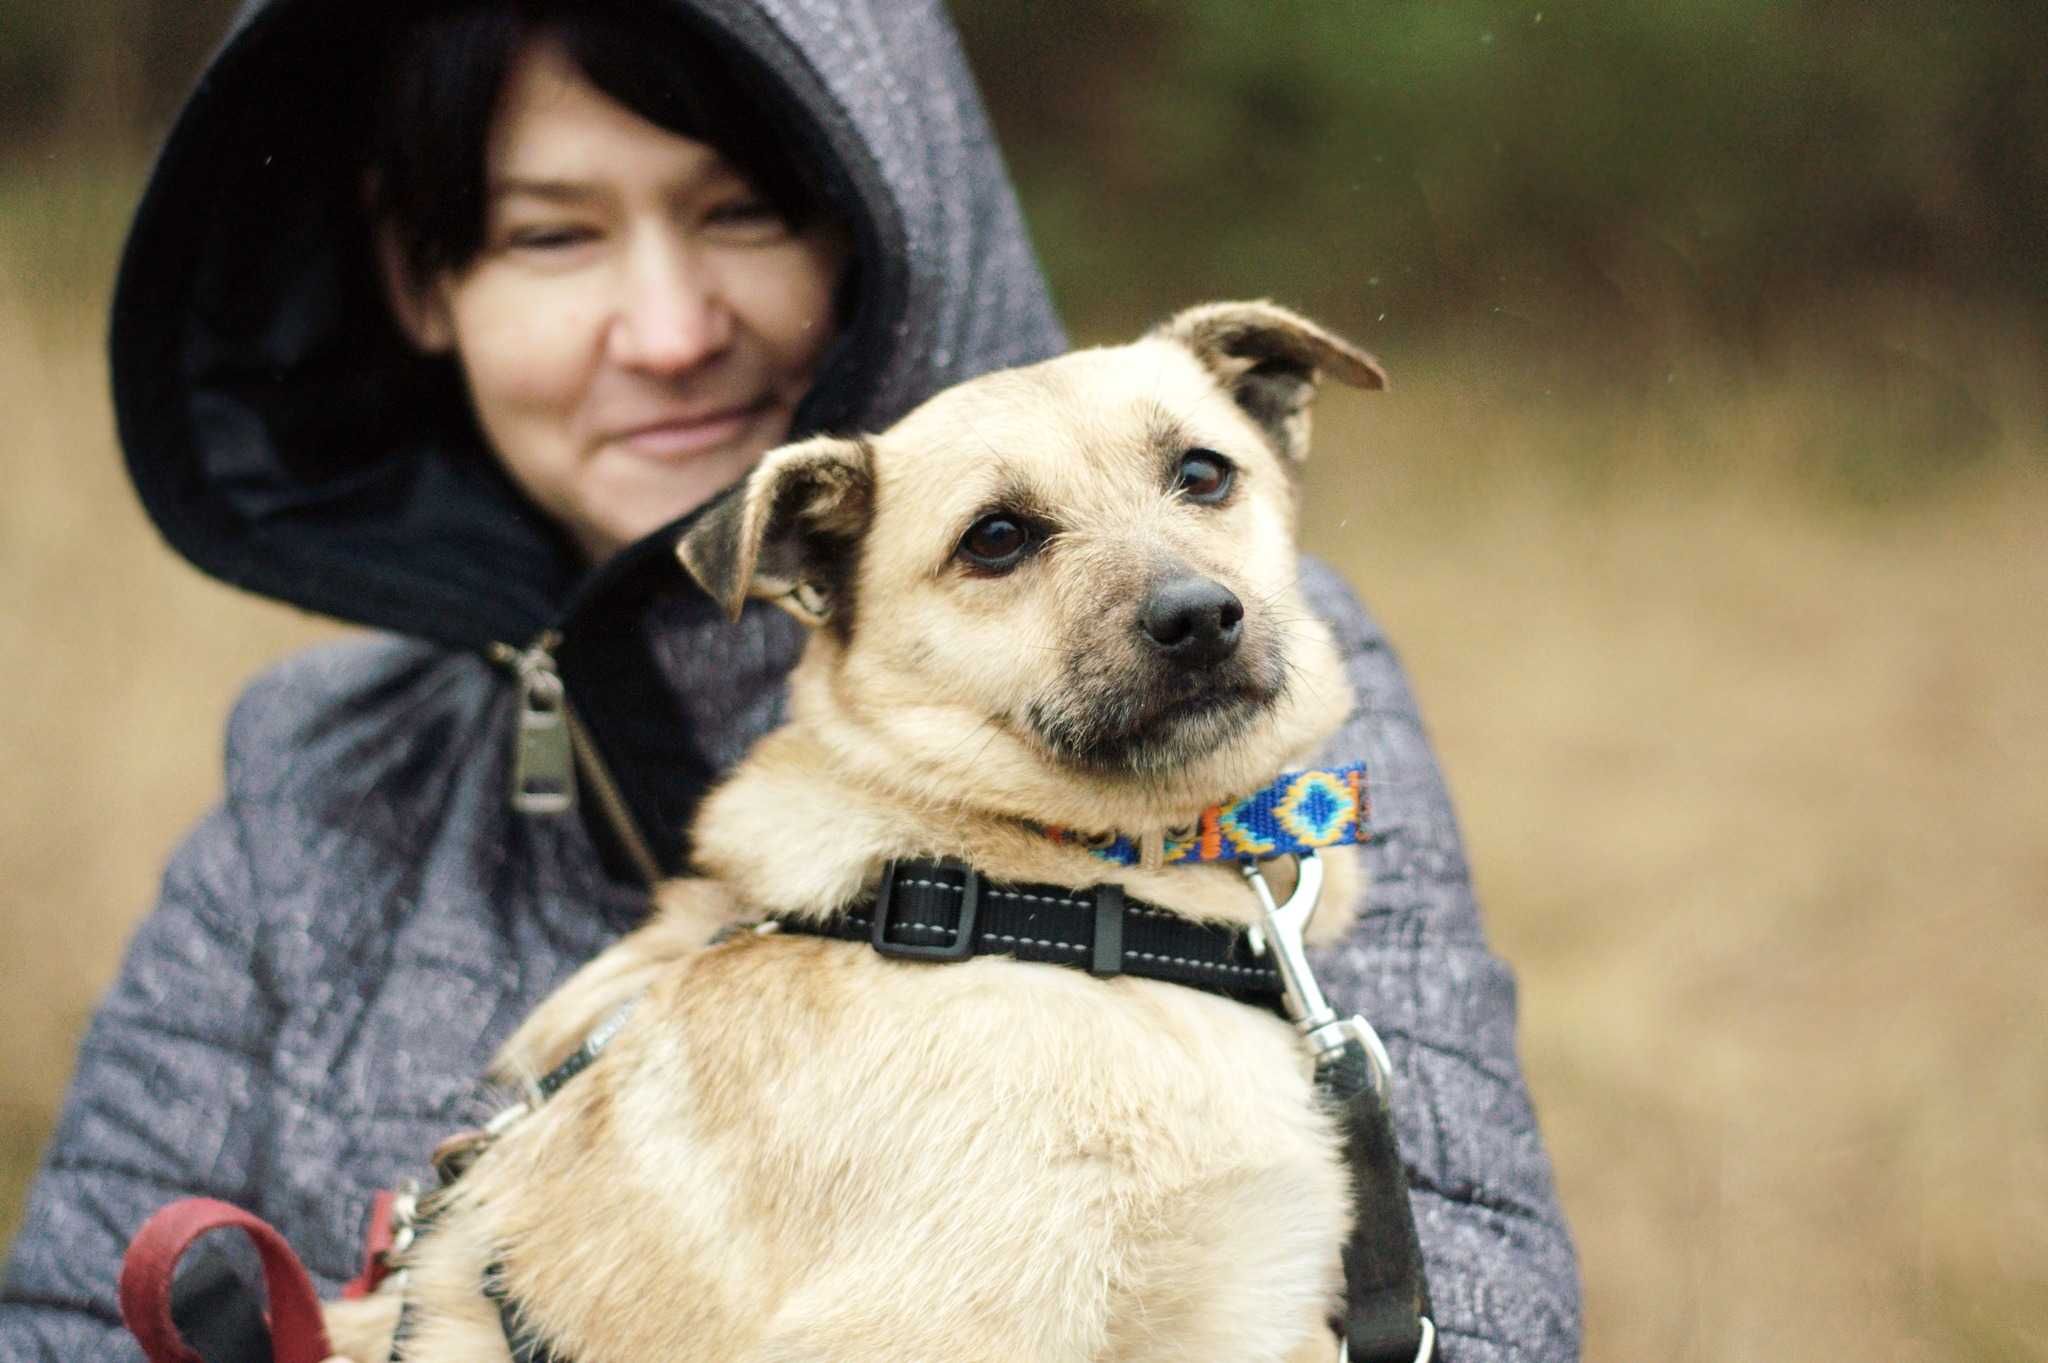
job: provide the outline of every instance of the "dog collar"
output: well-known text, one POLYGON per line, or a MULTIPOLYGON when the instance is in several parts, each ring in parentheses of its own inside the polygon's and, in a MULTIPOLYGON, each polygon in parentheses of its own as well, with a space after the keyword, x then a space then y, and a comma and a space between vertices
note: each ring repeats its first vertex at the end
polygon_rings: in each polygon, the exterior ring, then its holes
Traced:
POLYGON ((1198 988, 1281 1012, 1283 979, 1257 939, 1246 929, 1201 922, 1126 896, 1121 886, 1106 883, 1082 889, 1048 884, 1013 884, 991 880, 959 862, 902 860, 887 862, 875 897, 824 919, 770 918, 764 926, 779 931, 862 942, 886 957, 955 962, 981 954, 1085 970, 1098 977, 1140 976, 1198 988))
POLYGON ((1340 767, 1286 772, 1261 789, 1232 802, 1206 809, 1193 824, 1138 838, 1120 834, 1089 836, 1068 828, 1040 825, 1054 842, 1080 844, 1101 860, 1124 866, 1259 861, 1341 845, 1364 843, 1368 837, 1370 806, 1365 764, 1356 763, 1340 767))

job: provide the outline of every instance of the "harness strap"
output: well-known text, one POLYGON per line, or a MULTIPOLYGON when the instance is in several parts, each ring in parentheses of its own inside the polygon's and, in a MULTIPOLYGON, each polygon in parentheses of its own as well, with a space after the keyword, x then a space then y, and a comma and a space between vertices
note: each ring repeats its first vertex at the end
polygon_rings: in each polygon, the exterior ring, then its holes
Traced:
MULTIPOLYGON (((867 943, 883 955, 940 962, 991 954, 1085 970, 1099 976, 1133 974, 1208 990, 1287 1014, 1282 977, 1247 931, 1197 922, 1126 896, 1119 886, 1070 887, 992 882, 960 863, 905 860, 887 864, 875 898, 824 921, 771 918, 777 930, 867 943)), ((1314 1081, 1318 1100, 1338 1124, 1353 1185, 1354 1223, 1342 1253, 1347 1291, 1339 1328, 1348 1363, 1430 1363, 1436 1349, 1430 1297, 1381 1065, 1356 1035, 1317 1058, 1314 1081)), ((503 1263, 494 1260, 485 1271, 482 1290, 495 1307, 513 1363, 569 1363, 532 1328, 507 1285, 503 1263)), ((503 1125, 551 1096, 596 1059, 623 1023, 630 1005, 606 1020, 577 1051, 535 1086, 531 1101, 495 1120, 482 1143, 442 1168, 446 1179, 458 1176, 503 1125)))
MULTIPOLYGON (((591 1065, 623 1028, 638 1000, 637 994, 609 1014, 572 1053, 547 1074, 528 1085, 529 1097, 496 1114, 483 1128, 461 1132, 443 1141, 432 1158, 444 1190, 460 1179, 497 1139, 591 1065)), ((503 1285, 503 1265, 494 1261, 486 1270, 483 1290, 499 1309, 501 1326, 516 1363, 560 1363, 559 1357, 519 1324, 517 1306, 511 1302, 503 1285)), ((402 1296, 388 1363, 399 1363, 414 1325, 414 1297, 409 1292, 402 1296)), ((418 1200, 405 1243, 429 1229, 444 1205, 437 1195, 418 1200)), ((373 1251, 376 1232, 373 1219, 373 1251)))
POLYGON ((605 1018, 576 1050, 547 1074, 537 1081, 535 1087, 541 1102, 552 1098, 559 1090, 596 1060, 624 1026, 638 1000, 636 995, 605 1018))
POLYGON ((523 1320, 523 1313, 507 1287, 502 1263, 495 1261, 488 1266, 484 1275, 483 1291, 498 1311, 502 1331, 514 1363, 567 1363, 523 1320))
MULTIPOLYGON (((1296 1012, 1324 1014, 1336 1024, 1294 939, 1296 985, 1313 999, 1289 998, 1277 939, 1273 956, 1254 948, 1249 933, 1198 922, 1127 897, 1118 885, 1084 888, 993 883, 959 863, 904 861, 887 864, 875 899, 823 922, 776 919, 781 930, 867 942, 880 954, 950 963, 986 953, 1088 970, 1097 975, 1141 974, 1272 1007, 1305 1029, 1311 1025, 1296 1012)), ((1370 1028, 1358 1018, 1341 1043, 1317 1047, 1316 1096, 1342 1132, 1353 1189, 1353 1229, 1342 1251, 1346 1289, 1340 1328, 1347 1363, 1429 1363, 1435 1352, 1435 1334, 1423 1259, 1387 1097, 1391 1078, 1370 1028)), ((1300 933, 1321 883, 1319 868, 1303 863, 1307 907, 1291 930, 1300 933)), ((1267 932, 1281 932, 1281 920, 1268 912, 1267 932)))
POLYGON ((1126 896, 1119 885, 1100 885, 1083 889, 1046 884, 1010 884, 988 880, 969 867, 950 861, 906 860, 887 863, 875 898, 825 920, 771 918, 781 931, 867 943, 884 956, 952 962, 983 954, 1085 970, 1099 977, 1131 975, 1190 986, 1277 1010, 1283 997, 1280 973, 1254 946, 1246 929, 1200 922, 1126 896))

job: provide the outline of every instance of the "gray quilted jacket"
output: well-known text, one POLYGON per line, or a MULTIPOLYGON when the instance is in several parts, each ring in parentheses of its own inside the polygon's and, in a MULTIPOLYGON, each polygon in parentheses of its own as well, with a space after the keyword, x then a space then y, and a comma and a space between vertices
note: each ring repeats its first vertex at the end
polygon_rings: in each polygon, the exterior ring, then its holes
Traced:
MULTIPOLYGON (((138 215, 117 292, 111 354, 123 442, 139 493, 169 540, 203 568, 237 584, 386 631, 308 653, 259 678, 236 707, 227 738, 227 797, 181 846, 81 1049, 76 1076, 0 1286, 0 1363, 136 1357, 114 1311, 114 1278, 125 1241, 154 1208, 199 1193, 248 1206, 281 1228, 327 1290, 356 1272, 372 1193, 424 1170, 435 1141, 478 1117, 474 1079, 524 1012, 646 912, 645 878, 684 866, 687 816, 703 785, 776 721, 800 631, 773 610, 728 625, 675 575, 660 534, 591 575, 485 455, 447 373, 406 353, 384 318, 355 230, 351 102, 390 16, 362 0, 273 0, 247 10, 173 130, 138 215), (585 793, 576 813, 524 814, 509 805, 521 686, 502 658, 544 636, 576 713, 585 793)), ((1370 763, 1376 792, 1371 894, 1355 934, 1322 962, 1333 997, 1373 1018, 1397 1064, 1395 1107, 1447 1359, 1574 1360, 1580 1326, 1575 1262, 1515 1053, 1513 980, 1485 946, 1453 817, 1401 672, 1382 635, 1331 572, 1307 564, 1307 588, 1348 654, 1360 705, 1331 755, 1370 763)), ((797 420, 803 429, 878 427, 949 381, 1056 351, 1060 335, 953 35, 932 0, 648 0, 677 7, 695 32, 784 92, 792 131, 833 174, 827 190, 855 228, 860 269, 847 327, 797 420)))

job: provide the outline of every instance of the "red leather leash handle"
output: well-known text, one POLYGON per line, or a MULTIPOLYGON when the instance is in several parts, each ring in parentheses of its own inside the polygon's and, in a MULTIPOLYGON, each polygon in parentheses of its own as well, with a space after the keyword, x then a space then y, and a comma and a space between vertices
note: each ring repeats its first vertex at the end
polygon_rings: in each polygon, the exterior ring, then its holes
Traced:
POLYGON ((176 1265, 199 1236, 218 1229, 240 1229, 254 1242, 261 1262, 269 1308, 268 1313, 274 1363, 321 1363, 331 1355, 317 1296, 306 1270, 279 1233, 260 1218, 215 1199, 190 1198, 165 1206, 144 1224, 126 1251, 119 1281, 119 1302, 124 1322, 153 1363, 206 1363, 180 1336, 171 1313, 171 1286, 176 1265))

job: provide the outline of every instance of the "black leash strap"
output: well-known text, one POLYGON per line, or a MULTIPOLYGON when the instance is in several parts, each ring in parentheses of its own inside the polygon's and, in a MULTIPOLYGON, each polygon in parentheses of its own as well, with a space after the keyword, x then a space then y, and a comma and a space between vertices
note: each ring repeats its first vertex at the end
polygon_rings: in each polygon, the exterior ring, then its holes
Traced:
POLYGON ((1315 1074, 1316 1093, 1343 1133, 1346 1163, 1353 1180, 1354 1226, 1342 1253, 1346 1284, 1345 1312, 1341 1327, 1351 1363, 1427 1363, 1434 1346, 1431 1304, 1404 1171, 1396 1143, 1391 1114, 1375 1063, 1361 1040, 1355 1037, 1318 1058, 1315 1074))
POLYGON ((781 931, 867 943, 886 957, 954 962, 978 955, 994 955, 1085 970, 1100 977, 1132 975, 1196 987, 1264 1007, 1279 1009, 1282 987, 1278 971, 1255 950, 1245 930, 1198 922, 1126 896, 1119 885, 1103 885, 1082 889, 1044 884, 1011 884, 993 881, 956 862, 903 860, 887 864, 875 898, 825 920, 776 918, 781 931))

